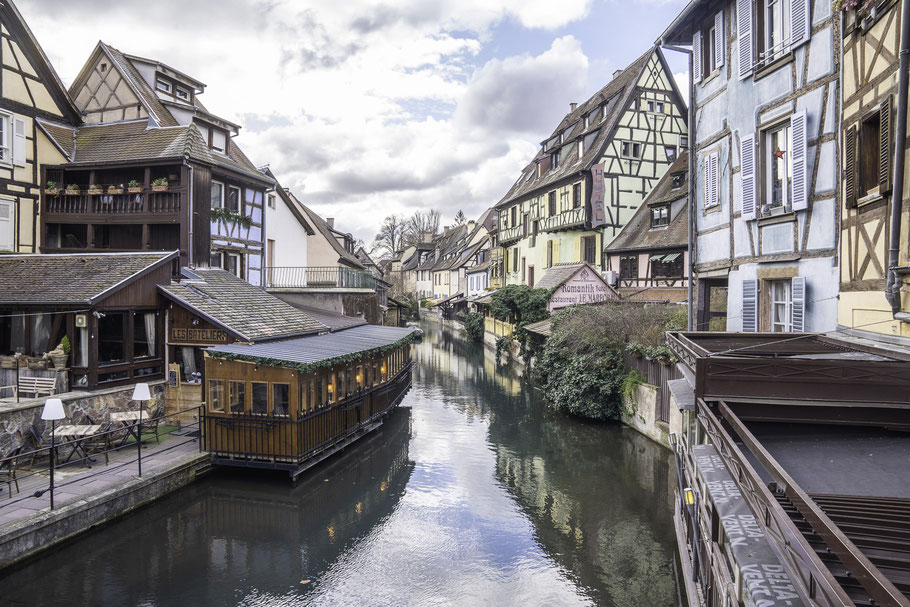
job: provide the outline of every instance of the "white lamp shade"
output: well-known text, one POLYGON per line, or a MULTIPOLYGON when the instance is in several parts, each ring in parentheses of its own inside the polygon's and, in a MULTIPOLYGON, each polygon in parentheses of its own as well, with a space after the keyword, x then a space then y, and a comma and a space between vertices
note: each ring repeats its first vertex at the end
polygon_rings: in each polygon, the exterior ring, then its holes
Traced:
POLYGON ((151 397, 148 384, 144 383, 138 383, 135 387, 132 397, 133 400, 139 401, 143 401, 150 400, 151 397))
POLYGON ((47 399, 41 415, 41 419, 46 420, 57 420, 64 419, 66 416, 63 406, 62 400, 57 398, 47 399))

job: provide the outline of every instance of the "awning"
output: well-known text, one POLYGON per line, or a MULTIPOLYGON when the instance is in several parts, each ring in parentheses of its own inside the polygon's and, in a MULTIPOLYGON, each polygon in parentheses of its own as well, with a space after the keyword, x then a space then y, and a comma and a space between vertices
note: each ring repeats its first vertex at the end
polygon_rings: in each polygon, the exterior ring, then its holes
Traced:
POLYGON ((654 254, 650 256, 649 261, 660 261, 664 258, 664 254, 654 254))
POLYGON ((666 262, 670 262, 676 260, 682 254, 678 252, 674 253, 671 253, 664 256, 663 261, 666 262))

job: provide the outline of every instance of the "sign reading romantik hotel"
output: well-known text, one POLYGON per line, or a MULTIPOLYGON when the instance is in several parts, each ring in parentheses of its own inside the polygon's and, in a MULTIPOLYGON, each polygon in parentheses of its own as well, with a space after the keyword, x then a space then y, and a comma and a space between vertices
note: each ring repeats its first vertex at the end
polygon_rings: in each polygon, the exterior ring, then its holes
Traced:
POLYGON ((584 264, 566 280, 556 288, 548 303, 548 311, 550 312, 573 305, 599 303, 619 298, 617 293, 591 266, 584 264))

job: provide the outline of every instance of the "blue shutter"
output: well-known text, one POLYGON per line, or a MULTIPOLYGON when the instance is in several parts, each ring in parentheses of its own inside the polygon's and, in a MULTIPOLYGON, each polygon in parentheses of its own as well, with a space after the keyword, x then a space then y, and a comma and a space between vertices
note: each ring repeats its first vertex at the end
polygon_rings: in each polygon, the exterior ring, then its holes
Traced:
POLYGON ((742 220, 752 220, 756 218, 755 166, 755 134, 743 135, 741 141, 741 179, 740 190, 742 206, 742 220))
POLYGON ((808 41, 811 34, 811 23, 810 4, 809 0, 791 0, 791 9, 790 13, 791 25, 791 48, 795 48, 808 41))
POLYGON ((736 0, 737 22, 737 36, 739 63, 739 79, 744 79, 751 74, 753 67, 753 38, 752 33, 753 29, 752 18, 752 0, 736 0))
POLYGON ((807 115, 805 109, 791 116, 791 136, 792 190, 792 210, 803 210, 807 208, 808 194, 807 140, 807 115))
POLYGON ((806 290, 806 279, 803 277, 794 277, 791 281, 791 331, 796 332, 805 332, 805 326, 806 290))
POLYGON ((742 284, 742 332, 757 332, 758 328, 758 280, 744 280, 742 284))

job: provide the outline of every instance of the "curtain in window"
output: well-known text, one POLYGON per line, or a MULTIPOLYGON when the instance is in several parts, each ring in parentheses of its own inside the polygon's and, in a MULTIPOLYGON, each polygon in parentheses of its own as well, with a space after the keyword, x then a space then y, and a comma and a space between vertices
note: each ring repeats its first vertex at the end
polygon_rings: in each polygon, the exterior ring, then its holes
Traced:
POLYGON ((32 327, 32 339, 31 348, 33 356, 38 356, 47 352, 48 341, 50 337, 50 325, 51 315, 47 314, 40 314, 32 317, 33 326, 32 327))
POLYGON ((77 328, 77 336, 78 342, 76 352, 76 356, 75 367, 88 367, 88 349, 89 345, 88 330, 87 326, 81 328, 77 328))
POLYGON ((148 354, 150 357, 154 357, 156 353, 156 345, 155 341, 156 337, 156 314, 153 312, 144 313, 144 320, 148 350, 148 354))
POLYGON ((193 347, 183 346, 185 347, 181 347, 181 352, 184 364, 184 374, 186 378, 186 381, 191 381, 194 379, 193 374, 197 372, 195 360, 194 349, 193 347))

